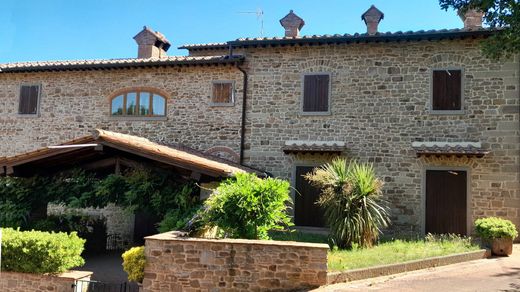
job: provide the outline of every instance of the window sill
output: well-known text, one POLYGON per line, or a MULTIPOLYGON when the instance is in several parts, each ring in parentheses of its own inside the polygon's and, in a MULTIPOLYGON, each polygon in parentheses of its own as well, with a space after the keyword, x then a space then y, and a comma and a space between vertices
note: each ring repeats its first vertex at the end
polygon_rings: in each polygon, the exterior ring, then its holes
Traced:
POLYGON ((210 101, 209 106, 212 107, 232 107, 236 105, 233 103, 211 103, 210 101))
POLYGON ((22 118, 39 118, 40 116, 40 114, 39 113, 35 114, 22 114, 18 113, 17 116, 17 117, 22 118))
POLYGON ((300 111, 299 115, 300 114, 302 116, 329 116, 333 114, 329 111, 323 112, 306 112, 300 111))
POLYGON ((110 120, 119 121, 164 121, 168 120, 167 116, 149 117, 129 116, 110 116, 110 120))
POLYGON ((429 110, 429 114, 434 115, 464 115, 465 113, 465 111, 463 110, 429 110))

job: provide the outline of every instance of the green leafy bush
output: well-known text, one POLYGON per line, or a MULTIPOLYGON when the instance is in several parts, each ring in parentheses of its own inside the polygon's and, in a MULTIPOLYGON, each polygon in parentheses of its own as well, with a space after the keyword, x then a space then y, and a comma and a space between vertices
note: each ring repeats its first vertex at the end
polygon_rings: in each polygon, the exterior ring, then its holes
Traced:
POLYGON ((371 247, 377 239, 381 232, 381 228, 388 226, 390 221, 387 203, 381 197, 383 182, 377 178, 372 165, 368 164, 361 164, 354 161, 349 163, 343 158, 337 158, 330 163, 318 168, 304 177, 321 190, 321 194, 317 203, 324 208, 326 221, 329 226, 333 243, 340 248, 351 248, 353 244, 363 247, 371 247))
POLYGON ((45 207, 48 201, 48 191, 47 193, 48 180, 44 178, 36 176, 31 178, 0 177, 0 226, 17 228, 26 226, 30 218, 33 211, 40 210, 45 207))
POLYGON ((139 247, 134 247, 130 249, 122 254, 123 262, 123 269, 128 275, 128 279, 131 281, 142 282, 144 277, 144 269, 146 261, 144 251, 144 245, 139 247))
POLYGON ((508 220, 495 217, 489 217, 475 220, 475 228, 477 235, 484 239, 503 238, 510 238, 515 239, 518 235, 518 233, 515 226, 512 222, 508 220))
POLYGON ((216 226, 222 230, 226 236, 235 238, 258 239, 269 239, 268 230, 282 230, 291 225, 291 221, 286 211, 291 201, 289 194, 289 189, 290 185, 288 181, 272 178, 262 179, 253 174, 240 173, 236 177, 225 180, 214 190, 212 195, 205 201, 204 210, 201 214, 202 221, 208 226, 216 226))
POLYGON ((164 217, 158 224, 158 231, 162 233, 162 232, 166 232, 174 230, 184 230, 191 219, 196 215, 198 210, 199 210, 200 206, 197 206, 190 209, 176 209, 171 211, 167 213, 164 217))
POLYGON ((49 202, 62 203, 69 207, 77 208, 92 207, 104 207, 110 203, 123 207, 129 212, 152 214, 161 220, 159 226, 162 230, 167 231, 184 227, 189 218, 200 205, 197 189, 193 182, 185 182, 175 173, 160 172, 137 168, 125 170, 121 175, 110 174, 102 179, 94 173, 79 169, 65 171, 46 178, 36 176, 30 178, 0 177, 0 226, 27 229, 31 228, 56 231, 77 231, 82 235, 81 231, 87 224, 74 224, 78 220, 66 220, 57 224, 53 218, 46 221, 42 213, 46 215, 46 207, 49 202), (62 230, 62 226, 69 226, 68 230, 62 230))
POLYGON ((37 221, 31 224, 30 228, 35 230, 42 231, 67 232, 65 233, 75 232, 82 238, 86 240, 85 246, 85 251, 90 253, 101 252, 105 250, 107 238, 106 229, 106 218, 102 217, 84 215, 76 212, 68 211, 68 212, 58 215, 47 216, 47 218, 37 221))
POLYGON ((8 228, 2 229, 3 236, 1 244, 2 248, 1 270, 8 271, 30 273, 58 273, 63 272, 71 268, 83 265, 84 261, 81 256, 84 246, 85 240, 79 238, 75 232, 69 234, 65 233, 53 233, 37 231, 21 231, 8 228))

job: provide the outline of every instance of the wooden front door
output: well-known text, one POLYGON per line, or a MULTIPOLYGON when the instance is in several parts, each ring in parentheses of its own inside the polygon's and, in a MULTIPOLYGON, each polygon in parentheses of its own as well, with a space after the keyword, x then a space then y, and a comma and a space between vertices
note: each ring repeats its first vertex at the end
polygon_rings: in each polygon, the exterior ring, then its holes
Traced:
POLYGON ((466 171, 454 170, 426 170, 426 216, 425 229, 426 233, 441 234, 454 233, 452 234, 467 235, 467 175, 466 171))
POLYGON ((324 212, 319 206, 315 204, 318 199, 320 194, 320 190, 309 183, 303 176, 312 171, 314 167, 308 166, 296 166, 295 190, 295 203, 294 207, 295 219, 295 225, 298 226, 324 227, 324 212))

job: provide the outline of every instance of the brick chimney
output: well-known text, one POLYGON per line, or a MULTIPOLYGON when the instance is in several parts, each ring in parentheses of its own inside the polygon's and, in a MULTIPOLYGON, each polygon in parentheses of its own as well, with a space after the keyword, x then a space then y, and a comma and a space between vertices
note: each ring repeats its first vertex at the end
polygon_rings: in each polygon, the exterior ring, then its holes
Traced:
POLYGON ((160 32, 154 31, 148 27, 144 26, 142 31, 137 34, 134 38, 138 45, 138 58, 163 58, 167 56, 166 52, 169 48, 171 44, 160 32))
POLYGON ((290 11, 286 16, 281 19, 280 20, 281 25, 284 27, 285 31, 285 37, 298 37, 301 29, 305 24, 304 20, 298 16, 292 11, 294 10, 290 10, 290 11))
POLYGON ((363 13, 361 17, 364 21, 367 26, 367 34, 370 35, 374 35, 378 33, 378 25, 380 21, 384 18, 384 14, 378 9, 373 5, 371 5, 371 7, 364 13, 363 13))
POLYGON ((464 23, 464 29, 469 30, 482 28, 482 25, 484 13, 481 11, 474 9, 470 9, 463 13, 460 10, 458 14, 464 23))

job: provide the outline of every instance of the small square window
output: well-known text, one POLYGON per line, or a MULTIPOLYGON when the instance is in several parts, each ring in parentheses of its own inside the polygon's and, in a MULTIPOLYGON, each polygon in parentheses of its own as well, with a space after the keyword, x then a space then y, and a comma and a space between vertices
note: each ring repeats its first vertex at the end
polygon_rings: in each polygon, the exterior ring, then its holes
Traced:
POLYGON ((214 83, 213 81, 211 100, 211 104, 214 105, 233 105, 234 103, 234 89, 233 82, 225 81, 215 81, 214 83))
POLYGON ((303 113, 320 114, 325 113, 329 113, 330 109, 329 104, 330 74, 306 74, 303 78, 303 90, 302 109, 303 113))
POLYGON ((21 85, 20 89, 19 104, 19 108, 18 113, 22 115, 34 115, 38 114, 38 107, 40 92, 40 85, 21 85))
POLYGON ((431 110, 437 112, 462 112, 462 70, 446 70, 433 70, 432 75, 432 91, 431 110))

